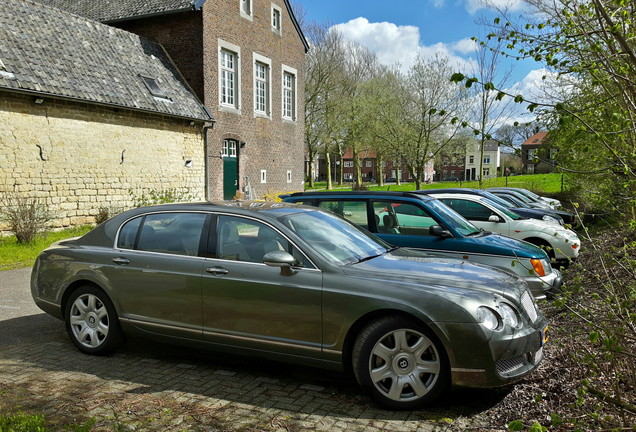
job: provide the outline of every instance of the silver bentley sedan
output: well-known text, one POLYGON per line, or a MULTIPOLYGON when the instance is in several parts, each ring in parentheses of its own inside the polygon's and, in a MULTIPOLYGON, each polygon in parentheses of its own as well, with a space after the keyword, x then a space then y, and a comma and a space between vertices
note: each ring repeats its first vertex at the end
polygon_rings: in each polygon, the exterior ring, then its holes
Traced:
POLYGON ((380 239, 333 214, 314 207, 254 201, 208 203, 171 204, 133 209, 110 219, 82 237, 56 243, 39 256, 32 271, 31 288, 34 301, 44 311, 64 321, 70 339, 81 352, 97 355, 110 353, 129 336, 152 338, 179 344, 203 345, 217 351, 270 357, 280 360, 348 370, 377 403, 389 409, 416 409, 429 403, 453 386, 493 387, 513 382, 537 368, 542 359, 542 348, 547 339, 547 324, 522 278, 485 266, 429 256, 424 252, 390 246, 380 239))

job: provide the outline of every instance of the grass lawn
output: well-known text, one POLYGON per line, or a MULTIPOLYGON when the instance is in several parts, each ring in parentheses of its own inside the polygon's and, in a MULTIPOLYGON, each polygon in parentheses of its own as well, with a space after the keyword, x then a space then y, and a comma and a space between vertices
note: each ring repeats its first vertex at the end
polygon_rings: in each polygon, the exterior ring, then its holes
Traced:
MULTIPOLYGON (((562 174, 556 173, 544 174, 524 175, 507 177, 500 177, 484 181, 484 187, 518 187, 528 189, 538 193, 550 194, 553 193, 558 193, 562 191, 562 174)), ((422 184, 422 189, 448 188, 457 187, 476 188, 480 187, 477 181, 465 182, 440 182, 429 184, 422 184)), ((382 186, 378 186, 373 184, 368 184, 369 190, 411 191, 415 190, 415 183, 404 183, 398 186, 394 184, 386 184, 382 186)), ((341 187, 335 182, 332 187, 339 190, 351 190, 351 183, 346 183, 341 187)), ((316 182, 314 189, 326 189, 327 182, 316 182)), ((563 189, 567 188, 567 184, 563 183, 563 189)), ((306 190, 310 190, 307 186, 306 190)))
POLYGON ((34 242, 23 244, 17 243, 15 236, 0 237, 0 270, 4 270, 22 267, 31 266, 34 262, 39 253, 53 243, 57 241, 77 236, 81 236, 94 227, 90 226, 81 226, 60 231, 52 232, 46 232, 39 235, 34 242))

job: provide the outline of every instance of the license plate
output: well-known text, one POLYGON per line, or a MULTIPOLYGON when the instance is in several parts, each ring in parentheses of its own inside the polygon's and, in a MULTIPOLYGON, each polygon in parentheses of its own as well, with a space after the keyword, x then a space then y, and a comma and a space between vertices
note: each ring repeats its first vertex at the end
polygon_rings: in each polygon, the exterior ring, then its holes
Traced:
POLYGON ((549 326, 546 326, 541 332, 541 346, 545 345, 548 342, 549 338, 548 332, 549 328, 549 326))

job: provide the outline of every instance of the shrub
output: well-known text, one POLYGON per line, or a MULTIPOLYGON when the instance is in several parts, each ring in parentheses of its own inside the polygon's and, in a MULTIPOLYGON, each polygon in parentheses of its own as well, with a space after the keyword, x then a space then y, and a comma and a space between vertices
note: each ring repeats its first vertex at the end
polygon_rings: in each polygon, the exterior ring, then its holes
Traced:
POLYGON ((5 193, 0 200, 0 217, 8 222, 9 230, 16 236, 18 243, 28 243, 33 241, 38 233, 44 230, 48 222, 51 218, 47 208, 37 197, 31 197, 18 194, 13 193, 5 193))
POLYGON ((142 192, 140 196, 134 190, 129 190, 129 194, 132 198, 134 207, 139 207, 178 202, 185 202, 193 200, 193 196, 187 191, 181 191, 174 188, 162 190, 151 189, 147 192, 142 192))

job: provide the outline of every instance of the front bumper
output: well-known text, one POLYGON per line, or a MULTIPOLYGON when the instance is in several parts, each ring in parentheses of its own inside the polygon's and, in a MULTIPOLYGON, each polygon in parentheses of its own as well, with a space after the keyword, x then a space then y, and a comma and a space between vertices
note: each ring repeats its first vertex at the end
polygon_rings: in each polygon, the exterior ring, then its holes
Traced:
POLYGON ((543 347, 546 341, 547 320, 541 316, 531 328, 518 330, 504 334, 504 332, 490 332, 486 330, 479 324, 468 326, 464 324, 446 326, 447 334, 462 334, 466 337, 460 337, 460 341, 451 342, 453 349, 449 350, 449 358, 451 362, 451 375, 453 385, 467 387, 495 387, 504 385, 517 381, 537 368, 543 359, 543 347), (472 331, 472 336, 466 333, 472 331))
POLYGON ((537 276, 535 277, 531 276, 523 278, 528 284, 533 296, 537 299, 544 299, 550 294, 548 293, 558 292, 563 283, 563 278, 559 270, 553 269, 550 274, 542 277, 537 276))

